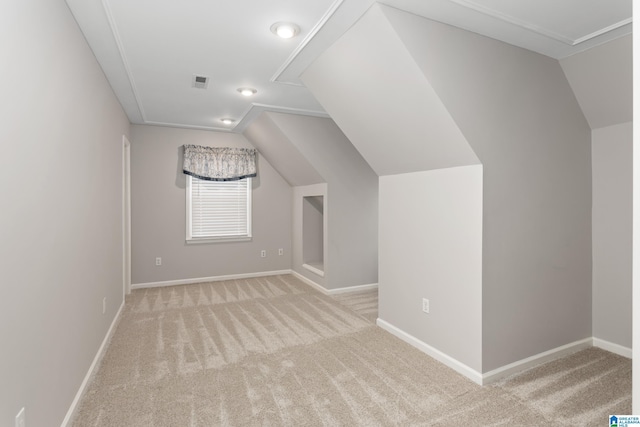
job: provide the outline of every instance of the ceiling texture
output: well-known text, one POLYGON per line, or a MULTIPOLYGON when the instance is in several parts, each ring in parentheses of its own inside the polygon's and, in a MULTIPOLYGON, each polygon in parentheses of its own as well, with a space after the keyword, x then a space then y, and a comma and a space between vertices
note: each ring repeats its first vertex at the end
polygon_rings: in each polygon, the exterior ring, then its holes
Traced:
MULTIPOLYGON (((269 111, 327 117, 322 107, 298 77, 324 50, 332 44, 370 8, 374 0, 234 0, 66 0, 80 27, 132 123, 224 131, 241 132, 264 111, 269 111), (270 29, 275 22, 294 22, 301 31, 291 39, 280 39, 270 29), (194 76, 208 77, 206 88, 194 87, 194 76), (237 90, 243 87, 255 88, 257 92, 251 97, 242 96, 237 90), (234 120, 229 124, 222 123, 223 118, 234 120)), ((631 33, 632 0, 380 0, 383 4, 493 38, 558 59, 562 59, 631 33)))

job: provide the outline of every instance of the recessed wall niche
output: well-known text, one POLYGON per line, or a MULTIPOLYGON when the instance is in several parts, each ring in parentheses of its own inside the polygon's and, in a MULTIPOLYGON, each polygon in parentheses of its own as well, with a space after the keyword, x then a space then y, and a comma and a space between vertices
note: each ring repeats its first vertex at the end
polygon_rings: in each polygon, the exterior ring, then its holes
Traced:
POLYGON ((303 250, 303 267, 321 276, 324 276, 324 196, 320 195, 308 196, 303 197, 302 210, 303 208, 302 218, 303 228, 302 232, 303 250))

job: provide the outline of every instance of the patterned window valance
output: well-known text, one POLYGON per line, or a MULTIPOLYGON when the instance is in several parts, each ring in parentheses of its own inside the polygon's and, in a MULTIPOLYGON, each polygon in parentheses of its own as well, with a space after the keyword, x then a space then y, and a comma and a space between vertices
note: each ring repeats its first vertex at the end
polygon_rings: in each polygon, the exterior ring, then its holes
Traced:
POLYGON ((183 172, 187 174, 203 180, 220 181, 233 181, 256 176, 256 149, 241 148, 211 147, 192 145, 184 145, 184 153, 183 172))

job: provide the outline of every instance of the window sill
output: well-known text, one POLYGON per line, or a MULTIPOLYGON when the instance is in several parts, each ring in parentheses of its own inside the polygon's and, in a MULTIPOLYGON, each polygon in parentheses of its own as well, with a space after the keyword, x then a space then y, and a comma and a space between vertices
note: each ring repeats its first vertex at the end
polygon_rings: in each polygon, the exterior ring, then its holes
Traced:
POLYGON ((244 242, 251 241, 253 237, 250 236, 246 237, 239 237, 217 238, 200 238, 186 239, 187 245, 210 244, 220 243, 237 242, 244 242))

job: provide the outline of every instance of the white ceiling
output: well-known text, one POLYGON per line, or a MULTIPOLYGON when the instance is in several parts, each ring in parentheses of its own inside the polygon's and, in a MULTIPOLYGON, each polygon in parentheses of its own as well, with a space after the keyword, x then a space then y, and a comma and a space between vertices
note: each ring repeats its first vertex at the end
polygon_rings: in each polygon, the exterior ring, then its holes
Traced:
MULTIPOLYGON (((132 123, 242 132, 262 111, 276 111, 326 117, 322 107, 298 78, 308 65, 355 23, 375 1, 371 0, 241 0, 231 1, 185 0, 66 0, 132 123), (283 40, 270 33, 271 24, 279 21, 293 21, 301 27, 301 33, 293 39, 283 40), (194 74, 211 77, 207 89, 192 88, 194 74), (258 93, 249 99, 242 96, 235 89, 245 86, 256 88, 258 93), (233 118, 233 125, 223 125, 221 118, 233 118)), ((631 0, 381 0, 380 3, 475 32, 558 59, 580 52, 631 32, 631 0)))

